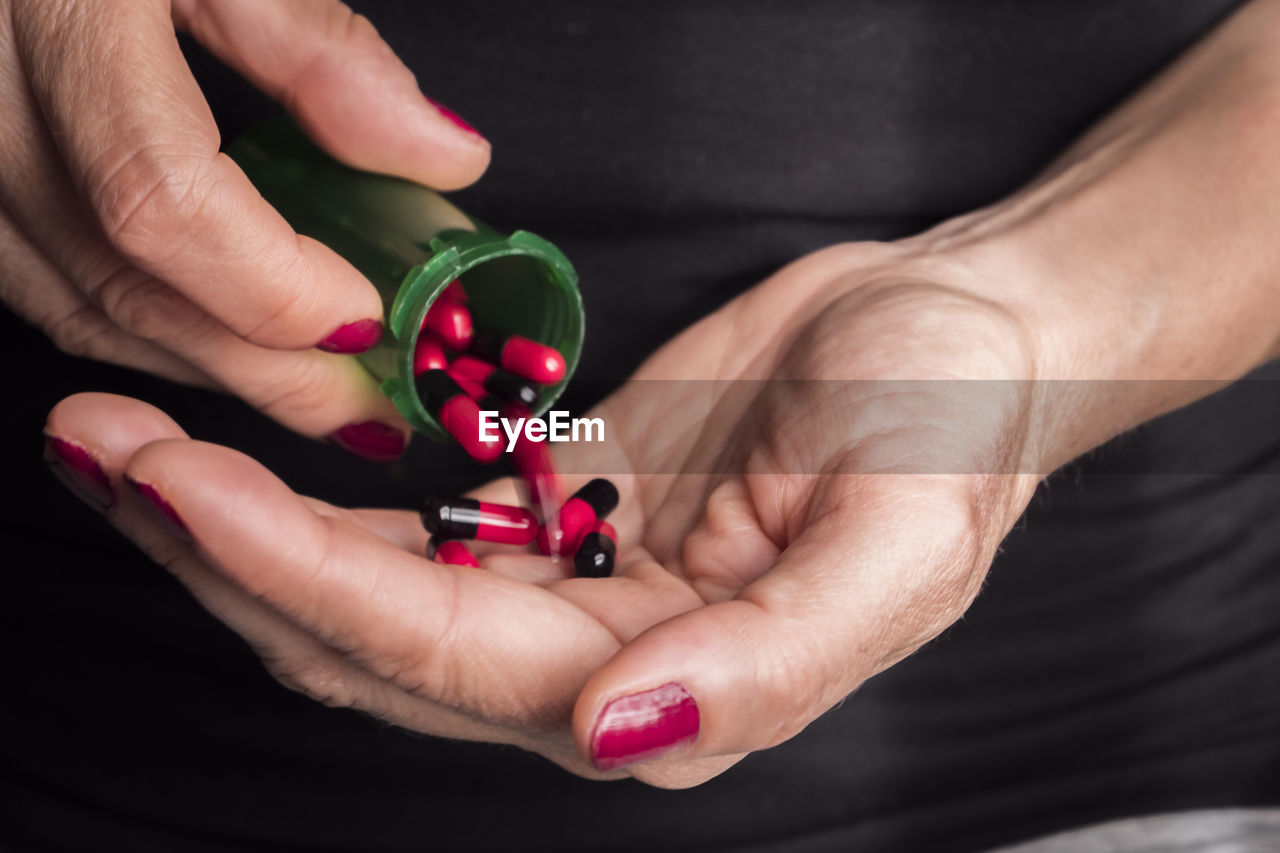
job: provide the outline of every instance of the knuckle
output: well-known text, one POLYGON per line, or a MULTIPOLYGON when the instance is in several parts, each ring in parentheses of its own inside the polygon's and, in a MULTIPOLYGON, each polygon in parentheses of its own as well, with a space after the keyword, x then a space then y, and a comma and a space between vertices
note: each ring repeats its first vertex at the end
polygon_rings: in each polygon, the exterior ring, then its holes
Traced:
POLYGON ((843 672, 839 679, 830 677, 833 670, 828 664, 829 650, 800 624, 780 629, 782 634, 766 653, 756 658, 755 683, 766 686, 768 701, 768 723, 759 728, 760 749, 775 746, 793 737, 848 692, 862 679, 848 682, 843 672))
POLYGON ((184 239, 197 225, 201 211, 210 194, 213 180, 209 160, 202 155, 170 150, 156 144, 144 144, 127 153, 116 166, 89 188, 92 206, 107 238, 129 257, 156 260, 181 249, 184 239))
POLYGON ((334 3, 329 7, 327 16, 323 24, 325 33, 331 42, 376 54, 390 54, 391 50, 379 34, 374 24, 365 16, 357 13, 343 3, 334 3))
POLYGON ((192 304, 187 298, 159 279, 133 267, 123 267, 109 275, 92 290, 92 296, 109 319, 134 335, 154 342, 181 341, 188 346, 195 343, 212 328, 209 318, 192 304))
POLYGON ((330 3, 325 8, 323 17, 319 22, 320 38, 315 41, 313 52, 298 66, 289 82, 281 88, 280 98, 292 109, 297 108, 299 93, 313 81, 331 71, 337 61, 335 52, 341 52, 349 63, 351 59, 369 58, 380 62, 388 60, 398 61, 369 19, 358 14, 342 3, 330 3))
POLYGON ((928 521, 930 531, 923 558, 916 569, 917 575, 904 584, 901 599, 897 603, 898 616, 886 629, 893 639, 886 638, 887 660, 901 659, 935 638, 962 616, 979 593, 994 551, 984 532, 988 510, 981 489, 975 489, 974 477, 960 477, 946 484, 931 496, 921 496, 918 510, 928 521))
POLYGON ((105 329, 99 320, 101 316, 95 306, 84 304, 61 316, 47 320, 43 326, 47 335, 58 350, 70 356, 94 358, 100 356, 105 329))
MULTIPOLYGON (((320 337, 327 329, 318 328, 312 317, 319 307, 315 288, 281 289, 275 290, 264 290, 258 294, 262 310, 267 312, 266 316, 248 328, 236 329, 249 342, 266 344, 282 336, 312 342, 320 337)), ((276 276, 276 281, 311 281, 298 267, 300 262, 295 260, 291 266, 284 269, 276 276)))
POLYGON ((347 7, 341 6, 344 11, 340 34, 342 39, 348 43, 369 48, 378 52, 389 51, 389 48, 379 34, 371 21, 363 15, 355 13, 347 7))
POLYGON ((281 420, 322 423, 335 398, 328 363, 309 354, 301 354, 297 365, 275 377, 266 380, 257 392, 251 395, 250 402, 270 417, 281 420))

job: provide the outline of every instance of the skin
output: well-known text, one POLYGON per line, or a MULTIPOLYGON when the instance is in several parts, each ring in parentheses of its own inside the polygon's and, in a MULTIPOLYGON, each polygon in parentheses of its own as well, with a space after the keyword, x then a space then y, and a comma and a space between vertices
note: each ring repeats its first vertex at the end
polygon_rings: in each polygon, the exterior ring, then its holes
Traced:
MULTIPOLYGON (((559 460, 566 471, 608 470, 622 496, 613 520, 622 538, 616 575, 606 579, 573 579, 541 557, 482 550, 483 570, 433 564, 421 557, 425 536, 413 513, 340 509, 292 493, 262 465, 233 450, 190 440, 166 415, 143 402, 95 393, 71 397, 51 412, 46 434, 79 444, 101 464, 118 496, 107 517, 252 645, 279 681, 331 705, 352 706, 419 732, 522 746, 590 779, 632 776, 651 785, 682 788, 714 777, 748 753, 784 742, 877 673, 908 655, 960 617, 977 594, 998 545, 1023 511, 1042 475, 1126 429, 1203 396, 1280 353, 1280 249, 1273 237, 1280 183, 1273 142, 1280 130, 1280 3, 1254 2, 1082 139, 1033 184, 1007 200, 899 243, 839 245, 798 260, 655 352, 634 379, 847 380, 821 383, 629 383, 599 407, 612 441, 569 449, 559 460), (609 701, 674 681, 698 702, 698 738, 650 760, 602 773, 592 763, 592 732, 609 701), (189 541, 158 522, 121 480, 125 474, 158 490, 186 524, 189 541)), ((499 481, 477 494, 489 500, 514 500, 513 484, 499 481)))

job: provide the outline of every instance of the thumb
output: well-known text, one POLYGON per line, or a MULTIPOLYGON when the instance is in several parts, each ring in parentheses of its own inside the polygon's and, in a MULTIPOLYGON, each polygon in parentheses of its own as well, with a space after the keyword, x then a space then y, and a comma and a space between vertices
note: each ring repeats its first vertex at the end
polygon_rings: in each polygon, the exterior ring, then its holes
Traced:
POLYGON ((443 190, 457 189, 476 181, 488 165, 490 153, 488 141, 452 112, 427 100, 419 90, 414 77, 366 19, 335 0, 174 0, 173 11, 176 24, 286 107, 313 138, 332 155, 353 167, 402 177, 443 190))
POLYGON ((649 629, 625 646, 587 682, 577 701, 573 721, 576 744, 598 770, 607 771, 649 761, 631 772, 642 780, 671 787, 689 784, 689 774, 668 771, 715 756, 731 756, 777 745, 795 735, 875 673, 909 654, 960 616, 976 593, 993 549, 979 530, 962 489, 938 487, 937 478, 914 475, 867 475, 848 487, 857 490, 817 515, 767 572, 741 589, 735 598, 692 610, 649 629))

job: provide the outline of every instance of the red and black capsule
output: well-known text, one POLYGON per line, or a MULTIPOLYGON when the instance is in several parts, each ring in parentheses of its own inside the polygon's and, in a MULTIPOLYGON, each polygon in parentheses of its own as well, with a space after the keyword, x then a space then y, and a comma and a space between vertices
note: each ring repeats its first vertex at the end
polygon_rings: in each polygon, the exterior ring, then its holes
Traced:
POLYGON ((526 508, 489 503, 470 498, 436 499, 427 501, 420 513, 424 527, 435 537, 450 540, 471 540, 520 545, 528 544, 535 538, 538 526, 534 515, 526 508))
POLYGON ((448 299, 437 299, 430 307, 423 322, 422 329, 431 331, 450 349, 457 351, 465 350, 472 342, 474 333, 471 314, 464 303, 448 299))
POLYGON ((616 553, 616 531, 607 521, 598 521, 591 525, 583 536, 575 552, 574 565, 576 574, 581 577, 603 578, 612 575, 616 553))
POLYGON ((537 383, 474 357, 463 355, 452 360, 446 371, 466 390, 470 391, 477 387, 504 402, 520 404, 531 408, 536 404, 540 391, 537 383))
POLYGON ((428 558, 438 563, 480 568, 479 560, 463 542, 452 539, 442 539, 433 535, 429 540, 426 551, 428 558))
POLYGON ((480 437, 480 409, 476 401, 463 390, 444 370, 434 369, 425 372, 415 378, 415 389, 424 407, 471 456, 481 462, 494 462, 502 453, 502 444, 500 436, 486 441, 480 437))
POLYGON ((516 375, 545 385, 558 383, 564 377, 566 368, 563 356, 554 348, 517 334, 503 335, 479 334, 473 339, 470 350, 472 354, 487 360, 516 375))
MULTIPOLYGON (((562 492, 548 441, 531 441, 522 430, 515 442, 511 455, 515 468, 528 487, 530 502, 532 506, 545 514, 549 522, 555 520, 555 511, 563 502, 562 492)), ((511 419, 529 418, 531 410, 523 405, 510 403, 503 407, 503 416, 511 419)), ((557 535, 549 533, 549 537, 559 540, 557 535)))
POLYGON ((598 478, 590 481, 570 497, 555 515, 555 520, 559 527, 559 535, 552 529, 553 525, 546 523, 539 527, 537 539, 539 549, 543 554, 556 555, 574 550, 584 533, 596 522, 602 520, 618 506, 619 496, 616 488, 608 479, 598 478))

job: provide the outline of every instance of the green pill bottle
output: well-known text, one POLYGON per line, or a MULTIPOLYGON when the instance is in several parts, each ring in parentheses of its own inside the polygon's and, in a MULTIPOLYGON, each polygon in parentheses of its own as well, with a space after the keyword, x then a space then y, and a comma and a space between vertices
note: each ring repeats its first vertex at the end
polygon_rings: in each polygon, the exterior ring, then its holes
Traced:
POLYGON ((584 333, 584 314, 575 271, 562 253, 549 242, 522 230, 504 236, 462 212, 434 191, 409 181, 357 171, 338 163, 314 145, 291 119, 281 118, 262 124, 235 140, 227 151, 264 196, 299 233, 320 241, 346 259, 375 285, 383 300, 385 331, 380 345, 356 357, 381 383, 380 387, 415 430, 439 441, 452 440, 419 399, 414 387, 413 355, 419 330, 432 303, 453 280, 461 280, 476 329, 501 335, 517 333, 557 349, 565 359, 566 371, 560 383, 543 388, 533 412, 542 415, 562 393, 578 364, 584 333))

